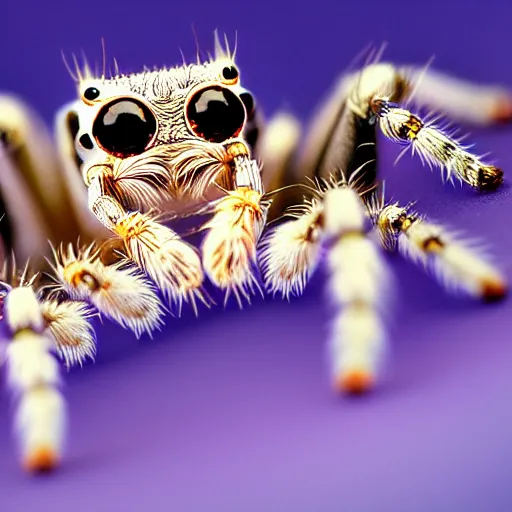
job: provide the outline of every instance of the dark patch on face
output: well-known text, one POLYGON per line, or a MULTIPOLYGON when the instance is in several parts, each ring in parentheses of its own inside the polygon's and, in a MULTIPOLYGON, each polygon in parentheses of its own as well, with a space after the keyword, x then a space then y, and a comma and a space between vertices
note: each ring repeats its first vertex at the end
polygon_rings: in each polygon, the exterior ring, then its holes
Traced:
POLYGON ((246 142, 251 148, 253 150, 258 140, 260 133, 260 129, 256 126, 254 126, 246 132, 244 137, 246 142))
MULTIPOLYGON (((66 117, 66 121, 67 127, 71 137, 72 141, 74 141, 80 129, 78 115, 74 112, 69 112, 66 117)), ((75 163, 78 169, 79 169, 83 162, 73 147, 73 155, 75 163)))
POLYGON ((92 140, 88 134, 83 134, 79 139, 79 141, 83 148, 88 150, 92 150, 94 146, 92 140))

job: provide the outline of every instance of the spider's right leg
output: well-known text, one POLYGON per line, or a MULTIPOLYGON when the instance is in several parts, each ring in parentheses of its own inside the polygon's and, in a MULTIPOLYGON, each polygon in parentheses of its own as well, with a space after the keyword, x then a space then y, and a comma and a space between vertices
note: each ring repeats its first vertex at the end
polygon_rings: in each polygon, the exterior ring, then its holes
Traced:
POLYGON ((450 291, 461 291, 470 296, 489 302, 503 299, 508 291, 508 285, 504 276, 489 260, 476 244, 470 244, 452 233, 440 224, 429 221, 426 217, 415 212, 408 206, 404 207, 398 204, 385 204, 383 200, 373 202, 371 208, 372 216, 376 225, 383 247, 387 250, 400 253, 404 257, 430 270, 440 283, 450 291))
POLYGON ((332 245, 328 248, 327 262, 329 269, 329 291, 335 307, 335 312, 329 340, 332 362, 332 376, 335 389, 342 392, 355 393, 365 392, 373 387, 379 375, 387 346, 387 331, 384 320, 385 306, 388 301, 386 296, 390 289, 390 276, 382 252, 371 236, 371 229, 367 221, 367 209, 357 190, 347 185, 328 189, 324 196, 324 226, 325 232, 332 245))
POLYGON ((375 383, 381 364, 387 336, 382 313, 384 294, 389 283, 387 268, 378 246, 368 234, 366 207, 355 189, 345 183, 328 185, 327 191, 318 191, 318 196, 290 221, 285 222, 269 233, 264 241, 260 259, 267 290, 284 296, 300 295, 319 262, 322 246, 326 249, 329 272, 329 292, 335 308, 329 343, 332 369, 332 384, 337 391, 352 393, 366 392, 375 383))
POLYGON ((512 93, 506 88, 498 85, 488 84, 476 84, 439 72, 434 69, 414 66, 400 66, 398 70, 400 75, 404 77, 411 86, 411 92, 418 102, 432 109, 448 116, 455 121, 483 127, 512 122, 512 93))
POLYGON ((300 182, 305 177, 329 178, 332 172, 342 170, 346 178, 365 163, 365 179, 359 184, 370 186, 375 182, 377 158, 377 127, 388 138, 401 144, 411 145, 429 164, 437 166, 477 189, 491 189, 501 184, 502 172, 492 166, 484 164, 457 141, 431 123, 421 119, 397 104, 412 101, 442 114, 449 114, 456 120, 482 126, 512 121, 512 95, 500 87, 492 86, 479 86, 449 77, 434 71, 411 67, 398 67, 383 63, 371 65, 352 75, 341 77, 333 92, 321 106, 309 130, 299 163, 294 170, 290 181, 300 182))

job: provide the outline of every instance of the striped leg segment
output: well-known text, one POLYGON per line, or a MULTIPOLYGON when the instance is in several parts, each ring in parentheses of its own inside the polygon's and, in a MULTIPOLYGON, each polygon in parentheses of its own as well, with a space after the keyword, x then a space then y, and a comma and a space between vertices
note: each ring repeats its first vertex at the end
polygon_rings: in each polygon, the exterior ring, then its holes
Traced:
POLYGON ((34 472, 49 471, 58 466, 62 456, 66 419, 66 407, 64 399, 59 389, 60 379, 58 362, 52 354, 53 346, 51 338, 45 331, 45 323, 41 306, 31 286, 19 286, 9 290, 4 297, 4 320, 12 336, 6 350, 7 381, 15 400, 15 426, 21 452, 22 463, 27 471, 34 472))
POLYGON ((358 192, 346 183, 331 183, 318 192, 316 199, 297 214, 294 220, 284 223, 269 234, 263 241, 260 260, 267 289, 287 297, 292 294, 300 294, 317 266, 321 253, 325 250, 329 275, 328 289, 334 308, 334 317, 331 326, 329 344, 331 359, 331 372, 333 385, 338 391, 356 394, 364 392, 371 388, 377 379, 386 345, 387 336, 382 311, 386 290, 389 284, 388 272, 379 247, 369 235, 370 224, 367 218, 367 209, 358 192))
POLYGON ((477 247, 472 246, 451 233, 446 228, 439 224, 430 222, 427 218, 413 211, 408 207, 403 207, 395 203, 384 206, 377 211, 374 215, 383 245, 388 250, 397 251, 406 258, 430 270, 436 278, 442 285, 450 290, 456 290, 485 301, 492 301, 501 299, 507 294, 508 288, 505 277, 500 272, 477 247))

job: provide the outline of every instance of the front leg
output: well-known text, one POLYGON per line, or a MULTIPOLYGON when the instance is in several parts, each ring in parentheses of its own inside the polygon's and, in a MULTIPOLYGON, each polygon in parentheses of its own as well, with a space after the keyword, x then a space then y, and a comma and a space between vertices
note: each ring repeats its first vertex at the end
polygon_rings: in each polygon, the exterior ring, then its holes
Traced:
POLYGON ((202 292, 203 272, 199 256, 194 248, 182 240, 176 232, 158 223, 148 214, 137 212, 127 212, 116 196, 116 191, 108 169, 99 167, 95 169, 95 175, 85 176, 88 187, 90 209, 104 226, 121 238, 128 258, 135 262, 155 283, 169 300, 176 303, 180 309, 183 301, 189 301, 196 310, 195 299, 207 302, 202 292))
POLYGON ((236 141, 227 148, 228 155, 232 162, 234 190, 230 191, 216 203, 213 218, 203 227, 208 231, 202 246, 203 264, 206 272, 214 284, 227 292, 226 300, 232 291, 240 302, 241 296, 248 298, 254 287, 258 285, 254 272, 256 260, 256 247, 265 224, 268 205, 262 202, 263 188, 260 169, 257 162, 250 158, 248 148, 244 142, 236 141))

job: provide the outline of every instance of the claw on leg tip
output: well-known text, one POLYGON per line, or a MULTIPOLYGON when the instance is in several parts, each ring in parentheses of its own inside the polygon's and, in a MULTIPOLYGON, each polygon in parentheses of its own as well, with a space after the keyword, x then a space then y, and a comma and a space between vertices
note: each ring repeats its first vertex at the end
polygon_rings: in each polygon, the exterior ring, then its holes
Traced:
POLYGON ((512 122, 512 96, 503 96, 493 107, 491 113, 491 118, 495 123, 500 124, 506 124, 512 122))
POLYGON ((34 474, 51 472, 57 468, 59 464, 59 457, 55 451, 48 447, 40 447, 27 455, 24 461, 24 467, 27 472, 34 474))
POLYGON ((356 395, 360 395, 364 394, 372 389, 374 384, 374 378, 370 373, 359 370, 354 370, 338 376, 335 381, 334 385, 336 391, 343 394, 356 395))
POLYGON ((503 171, 495 166, 482 166, 479 171, 479 180, 478 189, 482 192, 491 192, 497 190, 503 183, 503 171))
POLYGON ((493 302, 497 302, 503 299, 507 296, 508 292, 508 286, 504 281, 489 281, 484 284, 482 291, 482 297, 483 301, 488 303, 493 302))

